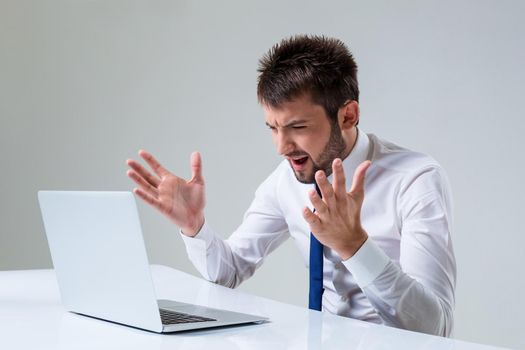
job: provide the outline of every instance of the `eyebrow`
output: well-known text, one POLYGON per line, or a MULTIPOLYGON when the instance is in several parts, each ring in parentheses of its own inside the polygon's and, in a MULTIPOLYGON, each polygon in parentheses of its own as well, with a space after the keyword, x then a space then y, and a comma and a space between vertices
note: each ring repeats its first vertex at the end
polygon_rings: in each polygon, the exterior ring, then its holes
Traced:
MULTIPOLYGON (((287 124, 283 126, 283 128, 287 128, 295 126, 299 124, 303 124, 307 122, 307 120, 293 120, 287 124)), ((272 125, 267 122, 264 123, 270 128, 274 127, 276 127, 272 125)))

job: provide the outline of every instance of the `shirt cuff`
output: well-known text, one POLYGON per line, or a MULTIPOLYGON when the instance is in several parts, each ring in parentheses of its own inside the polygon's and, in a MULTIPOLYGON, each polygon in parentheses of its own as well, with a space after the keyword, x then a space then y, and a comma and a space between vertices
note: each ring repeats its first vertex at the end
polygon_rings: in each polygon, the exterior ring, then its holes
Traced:
POLYGON ((372 283, 382 272, 390 261, 390 259, 378 245, 369 237, 356 253, 350 258, 342 262, 354 277, 358 285, 363 288, 372 283))
POLYGON ((199 232, 193 237, 190 237, 182 233, 182 230, 179 231, 182 238, 185 244, 188 249, 207 249, 210 245, 214 238, 214 235, 212 231, 208 226, 206 220, 205 221, 199 232))

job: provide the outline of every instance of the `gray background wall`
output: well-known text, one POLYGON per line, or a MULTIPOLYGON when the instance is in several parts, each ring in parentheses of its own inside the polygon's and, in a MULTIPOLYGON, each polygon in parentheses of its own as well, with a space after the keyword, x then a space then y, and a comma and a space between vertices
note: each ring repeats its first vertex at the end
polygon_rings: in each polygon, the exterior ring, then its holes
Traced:
MULTIPOLYGON (((432 154, 448 171, 455 195, 455 228, 453 235, 458 264, 458 279, 455 335, 458 339, 519 348, 525 347, 522 331, 525 321, 523 266, 523 162, 521 142, 525 129, 523 99, 525 49, 524 45, 523 2, 515 1, 320 1, 167 1, 82 1, 0 0, 0 141, 1 151, 0 214, 0 269, 50 268, 51 262, 36 199, 37 189, 128 190, 133 186, 125 175, 127 158, 134 157, 139 148, 148 149, 178 175, 189 176, 189 154, 195 149, 203 153, 208 200, 207 219, 225 237, 237 226, 258 185, 279 162, 255 96, 257 59, 275 42, 294 33, 314 33, 340 37, 354 52, 360 67, 362 128, 404 146, 432 154)), ((291 242, 287 242, 269 258, 253 279, 239 288, 253 293, 299 305, 306 305, 307 272, 291 242)), ((196 274, 186 255, 176 228, 147 206, 139 204, 150 260, 196 274)))

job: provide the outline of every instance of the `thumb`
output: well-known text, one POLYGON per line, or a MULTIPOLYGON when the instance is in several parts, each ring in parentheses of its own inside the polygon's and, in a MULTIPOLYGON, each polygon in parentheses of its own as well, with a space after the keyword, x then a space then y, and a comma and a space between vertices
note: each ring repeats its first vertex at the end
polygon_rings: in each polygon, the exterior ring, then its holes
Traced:
POLYGON ((191 169, 192 173, 192 177, 191 182, 203 183, 204 181, 202 174, 202 163, 201 156, 199 152, 194 152, 191 154, 190 161, 191 169))
POLYGON ((366 160, 358 166, 355 172, 354 172, 351 189, 349 193, 350 194, 357 195, 364 194, 364 185, 366 172, 372 163, 368 160, 366 160))

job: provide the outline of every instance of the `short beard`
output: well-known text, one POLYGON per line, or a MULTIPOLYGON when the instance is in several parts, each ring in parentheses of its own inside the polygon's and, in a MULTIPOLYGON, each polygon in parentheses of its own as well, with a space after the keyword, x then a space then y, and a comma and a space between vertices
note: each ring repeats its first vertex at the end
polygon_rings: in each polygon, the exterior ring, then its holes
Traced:
POLYGON ((294 171, 297 180, 302 183, 307 184, 315 183, 315 173, 319 170, 323 170, 327 176, 330 176, 332 172, 332 163, 334 159, 344 157, 346 146, 344 139, 343 139, 341 130, 337 122, 331 122, 331 128, 330 137, 323 150, 317 160, 312 159, 313 167, 312 173, 307 177, 299 177, 297 173, 294 171))

